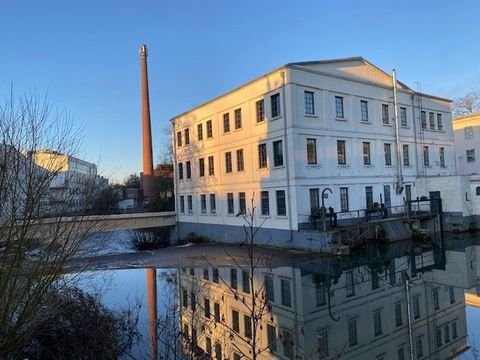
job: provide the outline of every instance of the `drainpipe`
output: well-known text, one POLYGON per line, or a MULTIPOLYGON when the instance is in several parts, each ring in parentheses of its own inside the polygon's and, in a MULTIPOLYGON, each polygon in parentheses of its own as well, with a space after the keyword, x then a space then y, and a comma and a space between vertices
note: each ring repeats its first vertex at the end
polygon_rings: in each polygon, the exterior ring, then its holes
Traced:
POLYGON ((173 163, 174 185, 174 194, 175 204, 174 204, 176 224, 177 242, 180 241, 179 232, 179 219, 178 212, 179 214, 178 203, 178 190, 177 167, 177 151, 176 136, 174 120, 172 118, 171 122, 172 128, 172 132, 171 137, 172 135, 173 157, 173 163))
MULTIPOLYGON (((414 144, 415 164, 415 171, 416 169, 415 177, 417 178, 419 175, 419 168, 418 149, 417 130, 417 126, 415 114, 415 99, 416 93, 414 92, 415 93, 411 95, 412 105, 413 124, 414 136, 414 144)), ((420 111, 418 114, 419 114, 420 117, 420 111)))
POLYGON ((396 194, 398 195, 402 193, 403 187, 403 183, 402 185, 403 180, 401 160, 401 149, 399 129, 398 118, 397 94, 397 88, 396 73, 395 69, 392 70, 393 76, 392 74, 393 86, 393 97, 394 113, 395 133, 397 153, 397 177, 396 194))
POLYGON ((285 85, 286 87, 285 80, 286 72, 282 71, 281 75, 282 79, 282 98, 283 108, 284 116, 283 114, 284 124, 284 131, 285 153, 285 165, 286 171, 287 191, 288 211, 289 233, 289 242, 293 242, 292 223, 292 211, 291 209, 292 205, 291 201, 290 182, 289 158, 287 134, 287 112, 285 94, 285 85))

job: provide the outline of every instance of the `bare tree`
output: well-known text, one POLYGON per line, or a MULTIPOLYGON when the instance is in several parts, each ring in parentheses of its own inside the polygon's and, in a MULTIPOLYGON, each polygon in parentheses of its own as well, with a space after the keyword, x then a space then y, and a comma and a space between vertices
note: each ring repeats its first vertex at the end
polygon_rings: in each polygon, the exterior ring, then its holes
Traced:
MULTIPOLYGON (((0 105, 0 358, 18 358, 32 338, 41 329, 48 329, 48 323, 55 315, 61 304, 51 297, 48 306, 44 306, 44 297, 55 289, 59 291, 59 280, 64 272, 68 261, 91 229, 75 220, 77 215, 69 213, 69 218, 65 218, 62 214, 65 204, 69 204, 78 191, 64 192, 61 204, 48 201, 51 184, 60 176, 61 169, 55 156, 49 157, 39 167, 33 158, 38 150, 48 149, 53 154, 63 154, 76 155, 80 149, 80 132, 75 130, 68 114, 53 111, 51 104, 47 98, 40 98, 33 92, 17 99, 12 93, 0 105), (47 214, 56 214, 48 219, 47 214)), ((63 282, 64 286, 69 286, 69 282, 63 282)), ((87 195, 94 192, 84 191, 87 195)), ((81 186, 89 186, 85 182, 81 186)))
POLYGON ((471 114, 480 111, 480 92, 473 92, 461 97, 455 98, 452 104, 452 111, 454 116, 458 116, 471 114))

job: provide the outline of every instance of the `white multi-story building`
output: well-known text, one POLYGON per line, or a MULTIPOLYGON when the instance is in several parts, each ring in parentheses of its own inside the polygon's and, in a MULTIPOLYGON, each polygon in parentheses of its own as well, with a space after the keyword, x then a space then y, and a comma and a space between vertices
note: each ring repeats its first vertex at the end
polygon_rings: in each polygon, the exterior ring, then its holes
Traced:
POLYGON ((288 64, 172 119, 174 140, 176 194, 179 237, 194 232, 225 243, 242 241, 244 218, 238 215, 255 208, 255 224, 263 226, 255 240, 277 246, 320 249, 328 246, 329 238, 320 232, 311 231, 313 211, 323 206, 337 213, 339 223, 358 215, 357 210, 370 208, 377 202, 394 211, 396 206, 403 207, 405 200, 443 190, 430 184, 428 179, 455 175, 455 162, 449 100, 416 92, 400 82, 396 83, 396 98, 394 94, 392 76, 360 57, 288 64))

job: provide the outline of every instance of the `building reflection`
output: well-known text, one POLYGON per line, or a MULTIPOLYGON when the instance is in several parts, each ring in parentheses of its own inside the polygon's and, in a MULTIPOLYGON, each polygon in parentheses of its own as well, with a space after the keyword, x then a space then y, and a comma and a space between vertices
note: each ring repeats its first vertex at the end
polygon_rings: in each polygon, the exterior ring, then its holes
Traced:
POLYGON ((290 267, 256 267, 252 270, 250 266, 190 268, 181 268, 177 274, 180 308, 179 318, 185 354, 191 358, 240 359, 244 358, 325 359, 443 359, 453 357, 467 350, 465 300, 463 288, 455 287, 455 272, 447 272, 446 253, 435 248, 425 249, 403 244, 347 260, 327 258, 290 267))

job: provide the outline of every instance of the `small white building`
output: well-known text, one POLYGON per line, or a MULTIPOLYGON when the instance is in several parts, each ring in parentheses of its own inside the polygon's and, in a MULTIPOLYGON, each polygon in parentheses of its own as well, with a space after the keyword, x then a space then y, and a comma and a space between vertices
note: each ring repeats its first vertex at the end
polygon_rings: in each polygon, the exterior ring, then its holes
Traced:
POLYGON ((337 213, 338 222, 342 222, 359 216, 359 211, 370 208, 376 203, 383 204, 394 212, 404 211, 405 201, 424 195, 428 197, 430 191, 443 191, 439 186, 422 186, 420 191, 416 186, 418 178, 428 179, 455 175, 455 162, 449 100, 416 92, 400 82, 396 83, 397 97, 394 107, 393 77, 361 57, 334 60, 291 63, 277 69, 172 119, 174 143, 176 202, 179 237, 194 232, 222 242, 239 242, 243 240, 245 220, 239 215, 255 207, 255 224, 263 226, 256 239, 259 243, 298 248, 321 249, 329 246, 329 238, 319 231, 312 231, 312 213, 324 206, 337 213))

